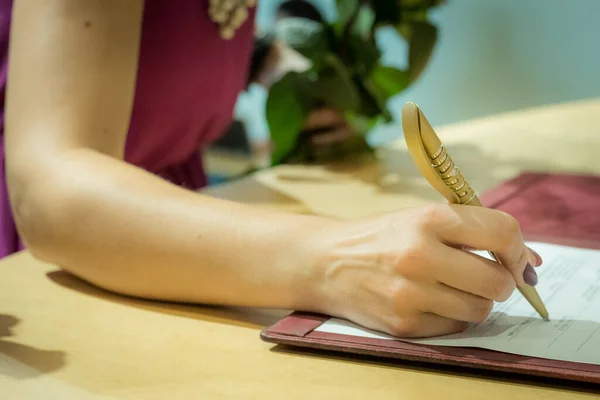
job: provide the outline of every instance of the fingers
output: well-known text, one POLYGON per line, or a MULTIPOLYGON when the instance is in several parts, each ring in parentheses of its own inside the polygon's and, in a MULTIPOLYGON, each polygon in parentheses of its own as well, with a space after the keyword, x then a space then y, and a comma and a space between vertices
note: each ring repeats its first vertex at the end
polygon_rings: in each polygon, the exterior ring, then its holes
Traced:
POLYGON ((388 331, 394 336, 406 338, 421 338, 445 335, 461 332, 468 327, 468 323, 447 318, 438 315, 427 313, 423 313, 407 318, 403 318, 397 321, 388 331))
MULTIPOLYGON (((531 258, 530 263, 531 263, 533 267, 538 267, 542 265, 543 264, 543 260, 541 256, 534 250, 527 246, 527 248, 530 252, 531 254, 531 258)), ((467 251, 481 251, 481 249, 479 249, 473 248, 469 246, 464 245, 459 247, 462 248, 460 249, 467 251)))
POLYGON ((478 323, 482 322, 487 318, 493 307, 494 302, 491 300, 444 285, 437 282, 435 289, 427 297, 427 303, 422 311, 435 314, 445 318, 466 322, 478 323))
POLYGON ((460 291, 469 293, 484 299, 502 302, 508 299, 516 287, 516 283, 511 273, 503 266, 492 260, 485 258, 473 253, 448 247, 441 244, 435 251, 439 261, 432 264, 433 276, 438 282, 460 291))
POLYGON ((308 131, 316 130, 320 130, 326 128, 330 128, 336 126, 343 125, 347 122, 342 114, 332 109, 328 108, 321 108, 315 110, 310 114, 305 122, 304 129, 308 131))
POLYGON ((493 307, 493 301, 476 296, 438 283, 434 289, 428 286, 426 293, 419 297, 424 300, 422 312, 413 316, 400 319, 392 329, 392 334, 398 336, 407 338, 439 336, 460 332, 467 328, 470 323, 479 323, 484 321, 490 313, 493 307))
POLYGON ((498 257, 500 262, 510 271, 518 286, 525 284, 525 277, 528 277, 528 284, 534 283, 532 277, 535 273, 532 268, 528 268, 528 273, 524 276, 525 268, 536 258, 525 245, 519 225, 515 218, 505 213, 488 208, 471 206, 444 205, 432 207, 424 211, 422 218, 422 225, 428 233, 437 235, 442 242, 460 248, 465 246, 494 252, 498 257))
POLYGON ((318 135, 313 136, 311 139, 311 143, 316 146, 324 146, 345 141, 351 137, 352 133, 351 129, 347 126, 342 126, 318 135))
POLYGON ((315 146, 325 146, 346 141, 352 136, 352 131, 343 114, 328 108, 321 108, 312 112, 306 120, 304 133, 311 135, 310 142, 315 146))
POLYGON ((543 261, 541 256, 534 250, 529 247, 527 247, 533 256, 533 258, 532 262, 534 267, 538 267, 542 265, 543 261))

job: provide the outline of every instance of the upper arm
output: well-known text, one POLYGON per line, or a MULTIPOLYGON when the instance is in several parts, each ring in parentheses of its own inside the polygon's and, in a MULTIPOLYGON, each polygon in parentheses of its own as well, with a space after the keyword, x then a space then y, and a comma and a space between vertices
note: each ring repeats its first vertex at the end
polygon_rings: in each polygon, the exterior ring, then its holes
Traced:
POLYGON ((12 13, 6 105, 5 134, 7 166, 9 185, 28 175, 38 164, 58 158, 60 152, 74 148, 89 148, 122 159, 134 99, 143 11, 143 0, 15 0, 12 13))

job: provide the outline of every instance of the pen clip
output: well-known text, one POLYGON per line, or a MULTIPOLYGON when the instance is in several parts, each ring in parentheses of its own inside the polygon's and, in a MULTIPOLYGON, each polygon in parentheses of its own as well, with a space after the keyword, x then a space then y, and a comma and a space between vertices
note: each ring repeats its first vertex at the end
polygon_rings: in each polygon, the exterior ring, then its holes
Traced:
POLYGON ((405 140, 409 151, 415 163, 431 186, 439 192, 450 204, 469 204, 478 203, 475 192, 467 182, 442 144, 439 138, 417 105, 412 102, 407 102, 404 106, 402 112, 402 123, 405 140))

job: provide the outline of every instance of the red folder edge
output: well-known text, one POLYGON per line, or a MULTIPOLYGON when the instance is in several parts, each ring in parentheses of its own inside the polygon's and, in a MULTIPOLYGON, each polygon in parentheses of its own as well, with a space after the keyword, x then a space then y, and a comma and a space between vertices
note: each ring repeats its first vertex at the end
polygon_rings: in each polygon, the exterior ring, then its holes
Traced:
MULTIPOLYGON (((510 354, 486 349, 443 346, 431 346, 392 340, 369 338, 314 331, 331 317, 328 316, 301 312, 294 312, 288 316, 262 331, 260 336, 263 341, 271 343, 385 358, 462 367, 582 382, 600 384, 600 365, 561 361, 510 354)), ((600 177, 563 174, 525 173, 488 191, 480 198, 485 206, 511 212, 510 205, 511 200, 542 187, 563 187, 574 186, 581 187, 580 181, 586 184, 587 194, 599 195, 596 210, 600 210, 600 177)), ((600 249, 600 240, 594 234, 592 238, 584 232, 566 237, 551 234, 521 225, 526 241, 536 241, 585 248, 600 249)), ((566 196, 561 200, 568 198, 573 202, 572 196, 566 196)), ((518 219, 518 215, 512 214, 518 219)))

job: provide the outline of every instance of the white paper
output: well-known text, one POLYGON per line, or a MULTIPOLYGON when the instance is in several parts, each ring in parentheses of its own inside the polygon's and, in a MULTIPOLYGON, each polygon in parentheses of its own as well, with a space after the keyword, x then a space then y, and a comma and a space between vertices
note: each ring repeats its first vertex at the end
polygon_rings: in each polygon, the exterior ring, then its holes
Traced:
POLYGON ((315 330, 317 331, 392 340, 399 340, 430 345, 469 347, 476 347, 533 357, 596 364, 600 364, 600 251, 539 243, 528 243, 529 247, 537 251, 544 260, 543 266, 537 269, 540 281, 536 287, 550 314, 550 321, 543 321, 517 290, 505 303, 497 303, 487 320, 480 324, 474 324, 462 333, 433 338, 413 340, 400 339, 378 332, 368 330, 347 321, 338 319, 330 319, 315 330))

